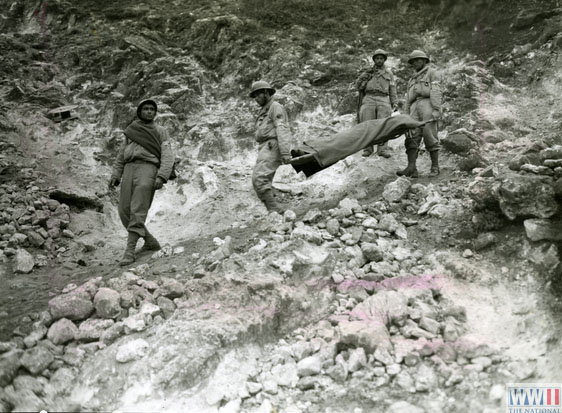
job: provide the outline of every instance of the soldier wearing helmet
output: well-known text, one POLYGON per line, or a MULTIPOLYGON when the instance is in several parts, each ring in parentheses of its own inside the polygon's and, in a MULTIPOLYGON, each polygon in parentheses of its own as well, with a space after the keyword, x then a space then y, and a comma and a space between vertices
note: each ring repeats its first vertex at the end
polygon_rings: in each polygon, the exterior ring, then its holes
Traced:
MULTIPOLYGON (((396 110, 398 101, 397 97, 395 80, 391 71, 383 66, 387 58, 387 53, 381 49, 376 49, 372 57, 374 66, 360 75, 356 82, 356 86, 359 92, 358 124, 359 123, 369 120, 385 118, 391 116, 393 110, 396 110)), ((377 147, 377 154, 386 158, 391 156, 387 141, 377 147)), ((370 156, 373 152, 373 147, 364 149, 363 156, 370 156)))
POLYGON ((416 120, 421 121, 435 120, 428 123, 422 128, 415 129, 411 135, 407 136, 405 142, 408 164, 405 169, 396 173, 401 176, 418 177, 416 165, 419 145, 423 136, 425 146, 430 155, 432 164, 429 176, 433 177, 439 175, 439 141, 437 135, 437 122, 441 116, 442 95, 441 86, 441 77, 435 68, 431 67, 429 57, 422 50, 414 50, 409 56, 408 62, 416 72, 408 82, 405 109, 408 114, 416 120))
POLYGON ((258 155, 252 176, 252 183, 257 196, 265 205, 268 210, 282 212, 283 208, 276 199, 273 192, 272 183, 276 170, 280 165, 289 163, 291 159, 290 148, 292 137, 288 122, 288 116, 283 106, 272 98, 276 90, 266 81, 261 80, 253 83, 249 96, 255 100, 261 108, 257 115, 256 124, 256 140, 258 144, 258 155))

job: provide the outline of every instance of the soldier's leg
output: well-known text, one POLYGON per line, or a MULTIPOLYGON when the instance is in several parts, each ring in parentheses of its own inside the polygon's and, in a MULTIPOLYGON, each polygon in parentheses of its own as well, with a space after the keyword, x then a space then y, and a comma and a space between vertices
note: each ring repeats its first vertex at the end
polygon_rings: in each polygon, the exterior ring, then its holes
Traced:
MULTIPOLYGON (((430 122, 423 127, 423 137, 425 146, 429 153, 431 158, 432 164, 429 176, 432 177, 439 175, 439 153, 440 143, 439 145, 437 122, 430 122)), ((429 100, 430 99, 421 100, 419 107, 423 121, 432 119, 433 109, 429 100)))
MULTIPOLYGON (((377 119, 381 119, 385 118, 390 117, 392 113, 392 108, 389 100, 386 96, 385 98, 381 98, 381 100, 377 106, 377 119)), ((379 144, 377 148, 377 155, 387 158, 391 158, 391 151, 388 145, 388 140, 382 144, 379 144)))
POLYGON ((137 233, 141 237, 146 237, 145 221, 155 193, 154 184, 158 168, 154 164, 144 163, 141 164, 135 164, 135 171, 133 179, 133 188, 130 207, 130 220, 127 228, 129 232, 137 233))
POLYGON ((133 180, 135 168, 134 164, 127 163, 124 168, 120 188, 120 196, 118 210, 119 216, 123 226, 127 229, 129 225, 130 217, 130 213, 131 201, 133 190, 133 180))
MULTIPOLYGON (((363 104, 360 110, 360 122, 364 122, 364 121, 377 119, 377 109, 376 105, 368 104, 363 104)), ((375 151, 372 145, 364 149, 362 156, 367 157, 371 155, 375 151)))
MULTIPOLYGON (((417 177, 418 175, 416 164, 418 154, 418 150, 422 137, 422 131, 420 127, 415 129, 411 130, 406 134, 405 145, 408 162, 407 168, 396 172, 398 176, 404 176, 417 177)), ((414 102, 410 108, 410 116, 417 121, 421 120, 421 115, 418 110, 417 103, 419 102, 414 102)))
POLYGON ((277 140, 273 139, 263 143, 259 147, 258 157, 255 164, 252 176, 252 183, 255 191, 259 199, 262 200, 268 209, 273 210, 280 210, 280 207, 273 198, 272 185, 273 178, 277 169, 282 163, 277 140))

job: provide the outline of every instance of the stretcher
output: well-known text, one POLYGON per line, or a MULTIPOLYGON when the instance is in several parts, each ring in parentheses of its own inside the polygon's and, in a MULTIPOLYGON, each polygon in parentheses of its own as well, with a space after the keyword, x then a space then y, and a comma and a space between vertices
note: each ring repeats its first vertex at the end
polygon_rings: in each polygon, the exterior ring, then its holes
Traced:
POLYGON ((389 140, 395 139, 413 129, 422 127, 433 120, 419 122, 409 116, 400 114, 382 119, 365 121, 347 130, 339 132, 331 137, 305 142, 291 150, 292 159, 290 163, 297 173, 301 171, 308 177, 361 150, 371 146, 381 144, 389 140))

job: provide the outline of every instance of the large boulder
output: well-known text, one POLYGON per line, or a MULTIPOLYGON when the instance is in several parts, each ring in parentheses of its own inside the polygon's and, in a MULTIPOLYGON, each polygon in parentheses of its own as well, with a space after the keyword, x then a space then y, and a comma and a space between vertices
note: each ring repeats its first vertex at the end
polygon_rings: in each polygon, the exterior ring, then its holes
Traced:
POLYGON ((74 290, 72 292, 58 296, 50 300, 48 304, 51 314, 54 320, 62 318, 66 318, 70 320, 82 320, 87 318, 91 314, 94 309, 94 306, 92 302, 91 296, 87 291, 81 290, 74 290))
POLYGON ((500 209, 508 219, 535 217, 536 218, 549 218, 557 212, 557 205, 554 190, 551 183, 545 178, 538 176, 529 175, 509 174, 501 182, 498 191, 500 209))
POLYGON ((476 146, 474 141, 467 135, 467 131, 462 129, 451 132, 445 139, 444 138, 441 142, 444 148, 453 153, 458 154, 463 154, 468 152, 468 151, 476 146))
POLYGON ((62 317, 61 319, 52 324, 47 334, 48 339, 52 341, 55 344, 63 344, 73 340, 76 336, 78 329, 74 323, 68 319, 62 317))
POLYGON ((120 295, 117 291, 107 288, 100 288, 94 297, 94 306, 96 310, 96 313, 99 317, 109 319, 115 318, 120 315, 121 311, 120 300, 120 295))

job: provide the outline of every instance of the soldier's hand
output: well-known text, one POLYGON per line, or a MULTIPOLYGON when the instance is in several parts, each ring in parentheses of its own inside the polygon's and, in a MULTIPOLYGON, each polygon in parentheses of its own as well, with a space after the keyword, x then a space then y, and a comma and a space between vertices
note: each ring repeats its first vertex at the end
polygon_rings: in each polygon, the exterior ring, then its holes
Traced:
POLYGON ((154 186, 155 190, 158 190, 162 188, 164 184, 164 180, 161 177, 157 177, 155 180, 154 186))
POLYGON ((292 158, 290 155, 282 155, 282 163, 285 164, 289 164, 291 162, 292 158))
POLYGON ((120 182, 120 179, 111 177, 109 183, 108 182, 108 187, 110 190, 113 189, 115 187, 119 186, 120 182))
POLYGON ((432 118, 435 120, 440 120, 441 116, 441 113, 439 111, 435 110, 433 111, 432 112, 432 118))

